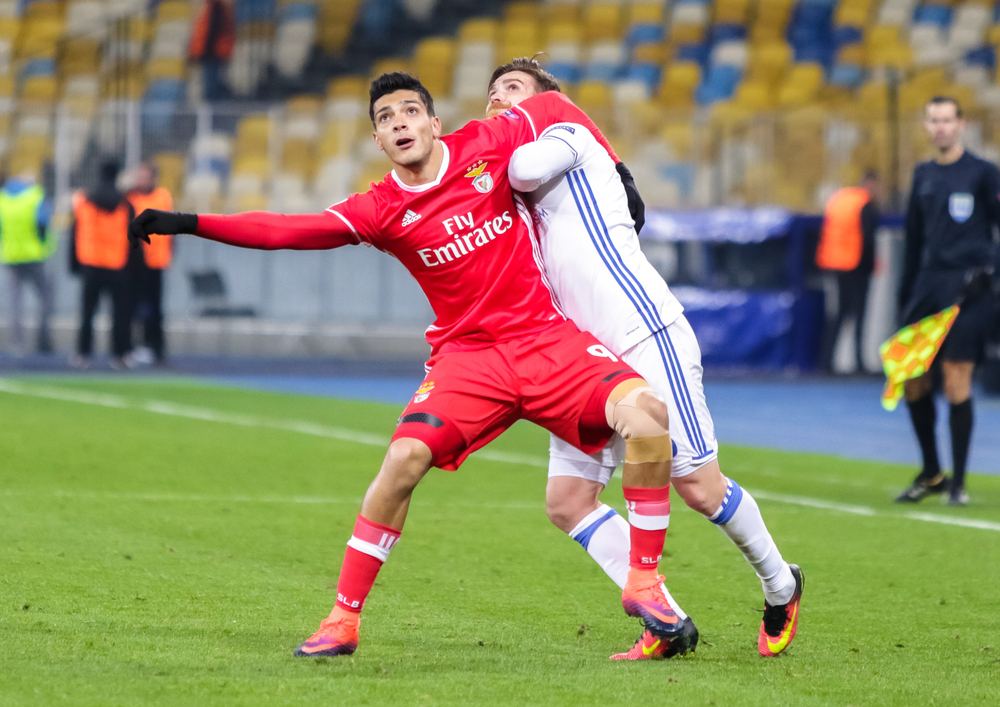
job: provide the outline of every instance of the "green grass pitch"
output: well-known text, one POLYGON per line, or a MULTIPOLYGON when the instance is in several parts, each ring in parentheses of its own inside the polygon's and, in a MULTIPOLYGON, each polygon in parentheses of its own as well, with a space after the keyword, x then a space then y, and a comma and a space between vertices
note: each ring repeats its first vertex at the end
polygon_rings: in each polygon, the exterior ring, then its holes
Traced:
MULTIPOLYGON (((0 704, 5 705, 674 705, 996 705, 1000 694, 1000 478, 973 475, 969 482, 973 503, 965 509, 945 509, 933 498, 917 508, 894 507, 890 499, 914 473, 907 467, 724 446, 722 468, 756 496, 784 557, 803 566, 807 578, 798 636, 784 656, 765 660, 755 650, 762 598, 755 574, 719 531, 676 499, 663 567, 671 590, 700 626, 702 641, 695 656, 654 663, 611 663, 609 654, 629 648, 641 629, 621 611, 619 592, 581 548, 548 523, 543 510, 544 469, 475 456, 457 474, 433 470, 415 494, 407 525, 368 602, 357 654, 335 659, 294 659, 291 651, 315 630, 334 602, 338 568, 364 491, 384 455, 377 438, 391 435, 398 407, 226 389, 191 382, 56 378, 0 380, 0 704), (981 529, 920 520, 906 513, 983 521, 981 529)), ((522 422, 490 448, 544 459, 548 435, 522 422)), ((622 510, 621 488, 613 480, 604 500, 622 510)))

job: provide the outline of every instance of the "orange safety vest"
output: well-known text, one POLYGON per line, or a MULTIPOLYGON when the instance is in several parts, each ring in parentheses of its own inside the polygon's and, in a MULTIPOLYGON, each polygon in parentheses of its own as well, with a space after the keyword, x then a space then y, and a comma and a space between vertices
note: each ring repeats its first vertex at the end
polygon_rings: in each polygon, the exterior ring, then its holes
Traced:
POLYGON ((130 215, 130 210, 127 203, 123 202, 111 213, 97 207, 86 198, 83 192, 77 192, 73 198, 73 208, 76 221, 75 238, 77 259, 81 265, 114 270, 123 269, 128 261, 129 247, 127 236, 127 231, 130 215))
POLYGON ((825 270, 848 271, 856 269, 860 263, 863 249, 863 234, 861 224, 861 211, 871 199, 869 192, 862 187, 847 187, 839 190, 832 195, 826 205, 821 234, 816 256, 816 263, 818 267, 825 270))
MULTIPOLYGON (((162 270, 168 268, 171 262, 172 250, 172 236, 152 235, 149 243, 143 243, 144 259, 149 268, 162 270)), ((127 196, 137 216, 147 209, 154 209, 172 212, 173 208, 171 193, 163 187, 159 187, 147 194, 136 191, 130 192, 127 196)))
POLYGON ((233 53, 235 41, 235 21, 234 12, 231 6, 221 0, 206 0, 201 7, 192 29, 192 33, 189 45, 189 58, 197 60, 205 58, 209 48, 207 44, 213 8, 217 2, 222 4, 222 26, 218 28, 214 48, 214 56, 220 59, 229 60, 233 53))

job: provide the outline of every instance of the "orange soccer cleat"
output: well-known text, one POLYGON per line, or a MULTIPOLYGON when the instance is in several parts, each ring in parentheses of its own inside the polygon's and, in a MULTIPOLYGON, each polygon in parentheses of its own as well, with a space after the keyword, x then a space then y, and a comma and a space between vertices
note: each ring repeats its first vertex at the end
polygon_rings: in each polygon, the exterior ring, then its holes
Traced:
POLYGON ((678 655, 684 655, 695 651, 699 638, 698 631, 693 621, 689 617, 682 622, 684 626, 682 633, 674 638, 660 637, 654 635, 648 630, 644 631, 632 649, 625 653, 621 653, 610 656, 611 660, 653 660, 668 659, 678 655))
POLYGON ((294 656, 325 656, 348 655, 353 654, 358 646, 359 634, 360 615, 344 616, 347 612, 342 612, 341 616, 325 618, 321 623, 320 629, 296 649, 294 656))
POLYGON ((625 611, 629 616, 641 618, 650 632, 656 637, 672 639, 682 633, 684 627, 682 622, 671 606, 662 589, 664 577, 651 572, 633 570, 629 574, 622 595, 622 601, 625 611))
POLYGON ((767 657, 772 657, 777 655, 787 648, 796 634, 801 597, 804 584, 804 575, 801 569, 795 564, 790 564, 789 567, 795 579, 795 590, 790 601, 783 605, 773 606, 766 602, 763 618, 759 633, 758 646, 760 654, 767 657))

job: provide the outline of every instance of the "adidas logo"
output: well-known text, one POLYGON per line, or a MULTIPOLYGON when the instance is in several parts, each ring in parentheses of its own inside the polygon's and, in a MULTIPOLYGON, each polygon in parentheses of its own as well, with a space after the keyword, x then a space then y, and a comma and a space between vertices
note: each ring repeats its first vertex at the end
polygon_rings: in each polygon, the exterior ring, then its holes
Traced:
POLYGON ((411 210, 407 210, 402 221, 402 226, 405 227, 420 219, 421 215, 416 213, 411 210))

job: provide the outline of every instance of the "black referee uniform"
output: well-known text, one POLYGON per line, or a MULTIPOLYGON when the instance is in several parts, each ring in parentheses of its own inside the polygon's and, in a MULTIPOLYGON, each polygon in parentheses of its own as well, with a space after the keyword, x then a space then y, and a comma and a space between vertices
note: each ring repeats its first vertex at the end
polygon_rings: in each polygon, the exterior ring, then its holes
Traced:
MULTIPOLYGON (((900 292, 904 326, 958 303, 962 308, 939 352, 939 360, 979 362, 997 313, 995 299, 989 291, 989 278, 996 260, 997 249, 993 227, 1000 224, 1000 173, 996 166, 965 151, 955 163, 942 164, 932 161, 921 163, 915 169, 906 219, 905 267, 900 292)), ((924 458, 924 467, 917 480, 931 480, 940 473, 934 434, 935 411, 932 393, 908 405, 924 458)), ((952 487, 955 492, 962 490, 972 424, 972 398, 950 407, 950 423, 954 463, 952 487)))

